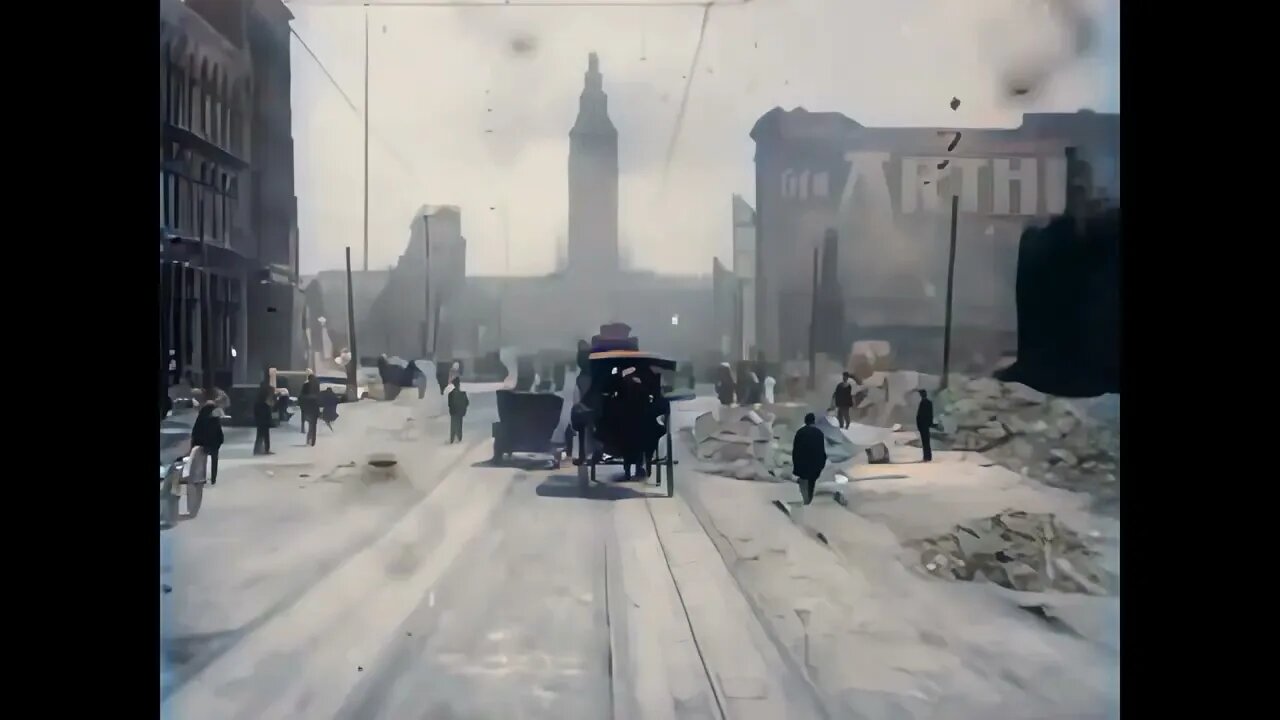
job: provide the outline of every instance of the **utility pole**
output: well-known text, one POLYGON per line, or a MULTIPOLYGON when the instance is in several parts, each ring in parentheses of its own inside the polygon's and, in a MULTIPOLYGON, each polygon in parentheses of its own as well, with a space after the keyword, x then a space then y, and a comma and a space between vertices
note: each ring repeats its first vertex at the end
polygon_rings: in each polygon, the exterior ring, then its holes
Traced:
POLYGON ((433 330, 431 348, 431 353, 434 361, 437 350, 437 345, 439 333, 439 327, 442 303, 435 303, 432 327, 433 330))
POLYGON ((819 248, 815 246, 813 256, 813 293, 811 307, 811 319, 809 331, 809 342, 808 353, 809 367, 808 390, 814 390, 816 383, 816 339, 818 307, 819 257, 819 248))
POLYGON ((356 321, 351 265, 351 250, 348 245, 345 249, 346 265, 347 301, 349 351, 351 356, 346 368, 347 380, 347 397, 349 401, 358 401, 358 374, 359 356, 357 344, 356 321))
POLYGON ((956 256, 957 238, 958 197, 954 194, 951 200, 950 229, 950 241, 945 302, 943 365, 942 371, 941 388, 945 389, 948 385, 949 370, 951 349, 952 313, 954 270, 956 256))
POLYGON ((503 324, 502 319, 506 298, 509 280, 510 260, 510 240, 507 207, 504 200, 501 212, 501 217, 503 226, 504 248, 504 273, 498 306, 497 334, 499 350, 503 345, 503 324))
POLYGON ((370 117, 369 106, 369 6, 366 2, 364 17, 364 157, 364 210, 363 269, 366 273, 369 268, 369 121, 370 117))
POLYGON ((425 297, 424 316, 422 326, 422 358, 427 357, 429 346, 429 335, 431 320, 430 268, 430 212, 423 216, 424 224, 424 293, 425 297))

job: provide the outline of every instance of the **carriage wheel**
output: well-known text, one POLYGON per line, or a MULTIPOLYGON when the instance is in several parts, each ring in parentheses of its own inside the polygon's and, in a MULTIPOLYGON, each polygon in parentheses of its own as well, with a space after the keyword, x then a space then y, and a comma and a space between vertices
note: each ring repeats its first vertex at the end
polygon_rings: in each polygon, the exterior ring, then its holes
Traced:
POLYGON ((671 423, 671 416, 669 412, 665 415, 664 421, 666 432, 666 457, 665 461, 667 473, 667 497, 673 497, 674 493, 674 465, 673 442, 673 431, 671 423))

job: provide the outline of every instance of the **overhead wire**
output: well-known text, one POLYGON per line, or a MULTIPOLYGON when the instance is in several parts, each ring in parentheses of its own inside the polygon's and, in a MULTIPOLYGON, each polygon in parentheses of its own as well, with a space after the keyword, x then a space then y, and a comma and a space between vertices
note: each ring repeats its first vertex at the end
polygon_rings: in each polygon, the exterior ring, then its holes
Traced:
POLYGON ((625 0, 414 0, 283 0, 285 4, 301 6, 358 7, 425 7, 485 8, 659 8, 717 6, 738 6, 750 4, 752 0, 649 0, 643 1, 625 0))
POLYGON ((697 40, 678 108, 673 129, 664 160, 662 186, 665 188, 670 167, 679 139, 695 75, 703 45, 713 3, 705 1, 697 40))
MULTIPOLYGON (((317 55, 297 31, 291 27, 290 32, 298 41, 300 45, 316 64, 329 82, 337 91, 354 114, 360 118, 364 118, 364 112, 356 104, 341 86, 317 55)), ((415 182, 419 181, 419 176, 409 162, 378 133, 371 130, 369 135, 374 138, 391 157, 415 182)))

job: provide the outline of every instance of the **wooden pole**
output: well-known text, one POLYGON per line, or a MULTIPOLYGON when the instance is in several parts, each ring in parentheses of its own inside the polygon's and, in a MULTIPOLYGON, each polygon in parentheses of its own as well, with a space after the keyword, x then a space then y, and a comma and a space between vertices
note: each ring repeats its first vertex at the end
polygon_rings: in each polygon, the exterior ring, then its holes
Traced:
POLYGON ((369 268, 369 121, 370 117, 369 106, 369 9, 366 3, 364 17, 364 124, 363 131, 364 196, 363 269, 366 273, 369 268))
POLYGON ((430 212, 424 216, 424 317, 422 327, 422 358, 427 357, 429 346, 429 337, 431 326, 431 319, 430 268, 430 212))
POLYGON ((437 348, 441 310, 442 303, 437 302, 434 307, 432 327, 433 332, 432 336, 431 349, 432 358, 435 359, 437 348))
POLYGON ((945 307, 943 363, 941 383, 941 388, 947 388, 949 375, 953 310, 954 271, 955 265, 957 240, 958 196, 953 196, 951 200, 949 256, 946 286, 945 307))
POLYGON ((811 307, 811 318, 809 332, 809 342, 808 353, 809 367, 808 390, 814 390, 816 383, 816 325, 818 310, 819 254, 819 248, 815 247, 813 257, 813 291, 811 307))
POLYGON ((346 264, 347 299, 348 327, 348 343, 351 356, 346 369, 347 373, 347 396, 349 401, 359 400, 357 387, 359 358, 356 329, 356 314, 354 304, 354 297, 351 264, 351 250, 348 245, 345 250, 346 264))

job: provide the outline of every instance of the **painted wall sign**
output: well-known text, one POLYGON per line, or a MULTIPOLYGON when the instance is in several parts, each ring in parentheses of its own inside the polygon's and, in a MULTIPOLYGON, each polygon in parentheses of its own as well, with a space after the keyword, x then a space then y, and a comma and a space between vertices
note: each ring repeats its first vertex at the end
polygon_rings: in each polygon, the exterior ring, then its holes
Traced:
MULTIPOLYGON (((942 200, 953 192, 960 197, 960 210, 965 213, 1004 216, 1031 216, 1060 213, 1065 208, 1067 167, 1065 157, 997 157, 895 156, 889 152, 853 151, 844 153, 846 178, 839 192, 839 217, 844 218, 853 212, 855 194, 861 194, 870 210, 891 215, 945 212, 948 205, 942 200)), ((780 196, 789 201, 825 201, 833 197, 831 172, 824 170, 786 168, 779 177, 780 196)))

